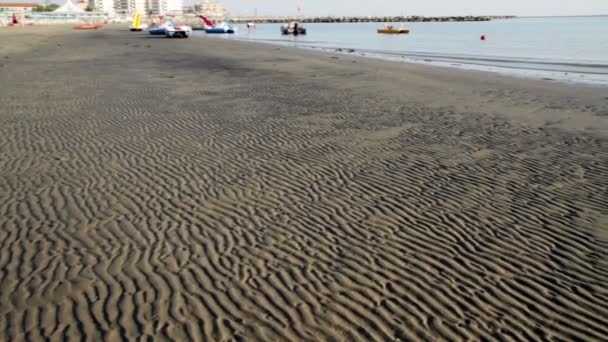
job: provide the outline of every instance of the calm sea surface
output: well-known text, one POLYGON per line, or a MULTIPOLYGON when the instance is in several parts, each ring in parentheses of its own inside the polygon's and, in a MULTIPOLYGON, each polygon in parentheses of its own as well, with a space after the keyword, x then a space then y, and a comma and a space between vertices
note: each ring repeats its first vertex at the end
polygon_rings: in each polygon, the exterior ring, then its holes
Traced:
POLYGON ((383 24, 375 23, 307 24, 308 34, 304 36, 281 36, 278 24, 259 24, 255 30, 248 31, 244 25, 239 25, 237 34, 221 38, 247 40, 268 43, 320 49, 349 53, 349 49, 354 49, 356 54, 386 59, 506 73, 521 76, 608 85, 608 16, 600 17, 540 18, 524 18, 484 22, 406 23, 403 25, 413 31, 408 35, 380 35, 375 32, 383 24), (482 33, 489 38, 485 41, 479 40, 482 33))

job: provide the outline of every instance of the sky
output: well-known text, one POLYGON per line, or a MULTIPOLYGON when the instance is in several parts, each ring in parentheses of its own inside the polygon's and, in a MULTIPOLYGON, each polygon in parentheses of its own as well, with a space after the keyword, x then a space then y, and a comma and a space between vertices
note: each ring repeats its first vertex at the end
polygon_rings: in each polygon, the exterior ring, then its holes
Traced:
POLYGON ((354 16, 409 15, 440 16, 475 15, 515 15, 519 16, 580 15, 608 14, 608 0, 214 0, 224 3, 232 15, 253 15, 256 7, 258 15, 298 15, 297 8, 299 4, 303 9, 302 14, 306 16, 354 16))

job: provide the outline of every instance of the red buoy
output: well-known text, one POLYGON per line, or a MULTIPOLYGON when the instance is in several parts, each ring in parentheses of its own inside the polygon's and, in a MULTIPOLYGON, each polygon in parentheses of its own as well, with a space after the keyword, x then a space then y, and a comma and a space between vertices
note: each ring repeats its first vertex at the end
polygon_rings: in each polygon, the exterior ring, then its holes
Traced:
POLYGON ((483 35, 479 38, 483 41, 484 41, 488 38, 487 37, 485 34, 483 35))

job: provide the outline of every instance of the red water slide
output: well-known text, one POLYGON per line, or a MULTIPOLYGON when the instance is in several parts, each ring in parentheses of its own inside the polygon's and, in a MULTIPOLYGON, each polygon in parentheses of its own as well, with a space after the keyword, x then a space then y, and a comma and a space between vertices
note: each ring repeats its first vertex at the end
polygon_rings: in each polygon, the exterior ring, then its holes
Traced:
POLYGON ((206 17, 202 15, 197 16, 204 21, 205 25, 206 25, 210 28, 213 28, 215 25, 206 17))

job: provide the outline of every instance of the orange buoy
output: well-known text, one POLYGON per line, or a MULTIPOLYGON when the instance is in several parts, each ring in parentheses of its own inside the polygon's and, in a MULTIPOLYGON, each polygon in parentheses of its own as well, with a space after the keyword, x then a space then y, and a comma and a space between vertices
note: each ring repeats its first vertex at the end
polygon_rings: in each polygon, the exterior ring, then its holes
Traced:
POLYGON ((483 41, 484 41, 488 38, 487 37, 485 34, 483 35, 479 38, 483 41))

